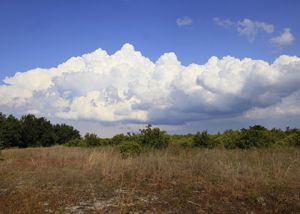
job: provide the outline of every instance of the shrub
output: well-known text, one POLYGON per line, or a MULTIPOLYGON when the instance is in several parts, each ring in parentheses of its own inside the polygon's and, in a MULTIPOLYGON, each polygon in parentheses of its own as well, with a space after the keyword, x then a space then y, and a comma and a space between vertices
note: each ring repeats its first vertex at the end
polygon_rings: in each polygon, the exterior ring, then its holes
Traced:
POLYGON ((259 148, 264 147, 268 147, 272 144, 268 131, 265 127, 258 125, 254 125, 256 126, 250 126, 249 129, 241 129, 241 135, 239 140, 237 143, 237 147, 243 149, 249 149, 253 147, 257 147, 259 148))
POLYGON ((170 138, 165 131, 162 131, 158 128, 152 128, 151 124, 147 125, 145 129, 140 130, 141 134, 140 135, 140 141, 142 144, 142 145, 157 149, 162 149, 167 147, 169 143, 170 139, 170 138))
POLYGON ((128 137, 123 134, 118 134, 114 136, 113 136, 111 140, 111 144, 114 145, 118 145, 122 143, 123 142, 128 140, 128 137))
POLYGON ((193 139, 193 146, 195 147, 206 148, 210 148, 210 149, 216 146, 216 143, 211 137, 206 130, 202 132, 197 132, 193 139))
POLYGON ((170 138, 171 142, 175 144, 176 145, 178 145, 183 148, 187 148, 192 147, 193 139, 193 135, 191 134, 188 134, 184 135, 174 135, 170 136, 170 138))
POLYGON ((236 149, 237 147, 237 143, 239 142, 240 138, 240 132, 238 131, 231 130, 227 130, 223 133, 222 138, 222 143, 223 143, 225 148, 228 149, 236 149))
POLYGON ((92 133, 87 133, 84 138, 86 145, 86 146, 90 147, 101 146, 101 142, 100 138, 98 138, 96 134, 92 133))
POLYGON ((295 133, 297 132, 289 134, 285 137, 285 138, 276 142, 276 145, 285 146, 300 146, 300 133, 295 133))
POLYGON ((69 141, 64 145, 71 147, 85 147, 87 146, 85 141, 81 139, 73 139, 69 141))
POLYGON ((183 141, 179 142, 180 147, 185 148, 183 149, 190 148, 192 147, 192 142, 188 140, 183 141))
POLYGON ((121 143, 120 147, 118 148, 120 148, 120 152, 122 157, 125 158, 136 156, 140 154, 142 150, 142 149, 141 145, 137 142, 133 141, 129 141, 121 143))

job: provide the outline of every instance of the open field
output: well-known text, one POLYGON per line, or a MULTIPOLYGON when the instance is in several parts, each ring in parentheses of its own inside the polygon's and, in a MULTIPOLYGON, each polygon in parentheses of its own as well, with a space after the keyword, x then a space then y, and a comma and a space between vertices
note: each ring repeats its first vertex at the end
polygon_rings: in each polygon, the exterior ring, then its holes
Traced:
POLYGON ((300 150, 296 148, 243 150, 203 149, 183 149, 171 146, 165 150, 148 152, 134 158, 122 159, 117 149, 109 147, 92 149, 86 148, 71 148, 59 146, 48 148, 11 149, 2 151, 0 166, 0 213, 162 213, 300 213, 300 150))

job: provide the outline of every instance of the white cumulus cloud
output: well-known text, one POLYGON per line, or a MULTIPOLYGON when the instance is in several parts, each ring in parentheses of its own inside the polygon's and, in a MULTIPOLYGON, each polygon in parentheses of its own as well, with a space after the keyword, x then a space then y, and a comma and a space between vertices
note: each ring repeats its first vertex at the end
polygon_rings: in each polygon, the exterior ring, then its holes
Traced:
POLYGON ((102 49, 70 59, 56 67, 45 69, 35 69, 19 73, 4 79, 4 84, 0 85, 0 111, 23 114, 35 112, 45 116, 60 119, 82 120, 96 121, 103 124, 110 123, 129 123, 180 124, 197 121, 222 118, 251 117, 255 118, 261 115, 294 115, 298 117, 300 109, 299 97, 300 91, 300 57, 282 55, 270 64, 262 60, 256 60, 248 58, 240 59, 230 56, 219 58, 213 56, 205 64, 192 64, 185 66, 178 60, 175 53, 164 53, 155 63, 144 56, 130 44, 125 44, 120 50, 111 55, 102 49))

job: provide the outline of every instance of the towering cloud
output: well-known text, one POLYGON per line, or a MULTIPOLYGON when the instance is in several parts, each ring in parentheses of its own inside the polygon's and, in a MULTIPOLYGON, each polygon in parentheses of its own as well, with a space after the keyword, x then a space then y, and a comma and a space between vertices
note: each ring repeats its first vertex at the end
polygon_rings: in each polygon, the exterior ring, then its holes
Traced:
POLYGON ((145 57, 130 44, 125 44, 120 50, 110 56, 102 49, 78 57, 74 57, 54 68, 44 69, 39 68, 16 74, 12 77, 4 78, 4 84, 0 85, 0 110, 12 113, 34 113, 52 117, 77 120, 91 120, 103 123, 140 123, 149 122, 159 124, 179 124, 206 119, 245 117, 250 118, 279 115, 299 115, 300 109, 299 95, 300 91, 300 58, 289 56, 280 56, 271 64, 261 60, 254 60, 249 58, 239 59, 229 56, 221 58, 211 57, 206 64, 193 64, 186 66, 182 65, 174 53, 165 53, 155 63, 145 57))

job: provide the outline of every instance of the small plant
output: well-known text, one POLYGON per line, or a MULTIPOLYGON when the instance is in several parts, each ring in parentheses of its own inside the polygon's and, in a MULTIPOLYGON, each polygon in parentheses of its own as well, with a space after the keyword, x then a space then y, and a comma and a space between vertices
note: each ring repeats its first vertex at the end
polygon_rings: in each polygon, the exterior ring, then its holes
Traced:
POLYGON ((122 158, 126 158, 135 156, 139 155, 142 151, 142 148, 140 144, 134 141, 126 141, 128 142, 123 142, 120 146, 120 151, 122 158))

